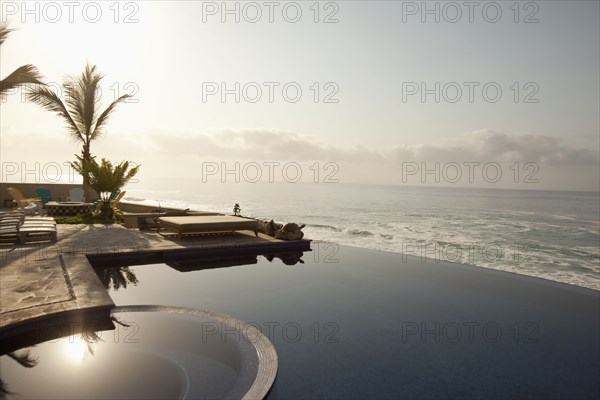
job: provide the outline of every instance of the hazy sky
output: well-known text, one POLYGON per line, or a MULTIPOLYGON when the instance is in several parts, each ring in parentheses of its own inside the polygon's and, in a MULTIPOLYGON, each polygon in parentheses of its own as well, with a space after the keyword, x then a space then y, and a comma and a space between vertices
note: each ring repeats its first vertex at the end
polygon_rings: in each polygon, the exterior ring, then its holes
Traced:
MULTIPOLYGON (((117 94, 132 93, 134 102, 119 105, 103 138, 92 144, 92 154, 116 161, 126 159, 141 163, 140 181, 161 177, 205 174, 208 179, 219 179, 222 167, 234 169, 239 162, 242 178, 255 179, 257 165, 265 181, 270 167, 276 180, 294 179, 282 171, 287 164, 299 165, 305 179, 323 179, 328 174, 342 182, 570 190, 599 190, 600 7, 598 1, 472 2, 341 1, 257 2, 146 1, 124 2, 2 2, 1 21, 15 30, 2 47, 0 77, 4 77, 22 64, 34 63, 49 83, 60 83, 65 74, 80 74, 87 60, 105 74, 101 103, 106 106, 117 94)), ((59 166, 73 159, 81 146, 69 140, 60 118, 22 100, 19 90, 2 98, 0 148, 3 180, 16 181, 26 169, 40 172, 28 173, 27 180, 47 180, 59 166)))

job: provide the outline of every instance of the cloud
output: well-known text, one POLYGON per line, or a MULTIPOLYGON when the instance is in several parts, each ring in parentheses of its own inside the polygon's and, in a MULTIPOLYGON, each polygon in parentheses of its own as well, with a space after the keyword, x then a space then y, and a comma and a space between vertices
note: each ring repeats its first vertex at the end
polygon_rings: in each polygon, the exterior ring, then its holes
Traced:
MULTIPOLYGON (((475 131, 449 137, 444 141, 414 145, 368 146, 363 144, 339 146, 311 137, 284 130, 259 128, 255 129, 227 129, 209 132, 180 131, 176 132, 156 131, 140 133, 113 132, 92 145, 93 154, 116 161, 129 160, 142 165, 140 179, 149 180, 158 177, 181 177, 200 176, 204 162, 226 163, 228 169, 233 168, 233 162, 295 162, 303 165, 303 178, 312 179, 315 173, 311 166, 319 162, 321 177, 331 172, 324 164, 332 161, 340 171, 335 175, 342 183, 421 184, 422 176, 417 174, 408 183, 402 180, 403 162, 426 163, 429 170, 434 166, 430 163, 450 163, 479 162, 475 184, 465 180, 459 183, 469 186, 484 186, 489 184, 481 178, 482 165, 492 162, 501 163, 504 179, 493 187, 571 190, 599 190, 599 150, 592 145, 588 148, 578 147, 558 138, 533 133, 505 133, 488 130, 475 131), (539 180, 539 185, 523 185, 523 177, 533 172, 524 165, 530 162, 537 163, 534 176, 539 180), (510 168, 514 163, 521 163, 519 180, 514 182, 515 172, 510 168)), ((17 167, 21 171, 42 170, 47 163, 63 166, 80 151, 80 144, 70 142, 65 134, 57 133, 33 133, 23 136, 6 126, 2 126, 0 154, 3 177, 17 167)), ((20 177, 20 172, 12 177, 20 177)))
MULTIPOLYGON (((93 144, 92 149, 94 154, 111 158, 142 158, 151 160, 156 157, 174 161, 178 159, 187 160, 227 159, 246 160, 288 160, 300 162, 313 160, 355 163, 371 163, 491 161, 510 163, 517 162, 534 162, 545 165, 558 166, 594 166, 600 163, 599 149, 592 146, 585 148, 573 146, 559 138, 539 134, 518 132, 506 133, 489 130, 479 130, 453 136, 444 141, 409 146, 400 144, 383 147, 363 145, 339 146, 311 137, 284 130, 257 128, 253 129, 226 129, 209 132, 196 132, 184 131, 174 132, 156 131, 134 134, 114 133, 93 144)), ((27 139, 36 146, 23 146, 23 138, 8 126, 2 126, 2 152, 5 156, 17 153, 22 155, 39 153, 41 159, 51 155, 70 160, 80 147, 77 143, 70 143, 65 134, 28 134, 27 139)))
POLYGON ((293 160, 298 161, 321 160, 358 163, 420 161, 444 162, 459 161, 534 162, 547 165, 597 165, 599 161, 599 149, 573 147, 563 140, 545 135, 529 133, 505 133, 488 130, 479 130, 456 136, 443 142, 410 146, 398 145, 383 147, 371 147, 363 145, 345 146, 338 146, 320 141, 314 138, 287 131, 262 129, 230 129, 208 133, 198 133, 184 132, 176 133, 154 132, 146 137, 161 154, 186 156, 260 160, 293 160))
POLYGON ((360 146, 342 148, 308 137, 299 135, 293 132, 267 129, 242 129, 238 130, 229 129, 210 133, 196 133, 184 132, 176 133, 154 132, 149 135, 149 139, 153 141, 162 154, 196 155, 203 158, 223 158, 273 160, 293 160, 298 161, 319 160, 352 161, 372 161, 380 157, 375 149, 370 149, 360 146))

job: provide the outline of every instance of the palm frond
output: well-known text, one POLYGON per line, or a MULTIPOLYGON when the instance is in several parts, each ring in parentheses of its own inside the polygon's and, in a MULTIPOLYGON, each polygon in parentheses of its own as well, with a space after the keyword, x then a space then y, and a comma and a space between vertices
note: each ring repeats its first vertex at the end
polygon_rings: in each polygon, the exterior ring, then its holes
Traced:
POLYGON ((111 193, 115 192, 121 188, 139 172, 140 164, 130 169, 130 164, 127 160, 113 166, 112 162, 103 158, 99 164, 93 159, 86 161, 82 160, 81 162, 84 175, 87 179, 89 186, 102 196, 101 193, 111 193))
POLYGON ((81 80, 81 88, 84 95, 83 109, 86 122, 86 134, 90 137, 92 133, 92 126, 94 122, 96 114, 97 93, 98 91, 99 83, 103 76, 96 71, 96 66, 92 66, 87 64, 81 80))
POLYGON ((18 68, 5 78, 0 81, 0 93, 5 93, 10 90, 20 86, 29 84, 44 85, 41 75, 35 66, 28 64, 22 66, 18 68))
POLYGON ((1 379, 0 380, 0 399, 4 399, 8 396, 5 395, 10 395, 15 394, 8 389, 8 385, 1 379))
POLYGON ((7 26, 0 26, 0 45, 2 45, 8 36, 13 30, 8 28, 7 26))
POLYGON ((111 103, 100 115, 97 120, 93 131, 91 135, 91 139, 96 139, 102 135, 104 126, 107 124, 109 116, 114 110, 117 104, 123 102, 128 98, 132 97, 129 93, 121 96, 116 100, 111 103))
POLYGON ((97 72, 96 67, 88 64, 80 75, 76 77, 67 77, 63 85, 65 88, 66 100, 67 106, 73 117, 79 123, 81 133, 84 138, 84 143, 88 143, 94 139, 92 128, 96 119, 96 113, 99 87, 99 83, 103 76, 97 72))
MULTIPOLYGON (((47 89, 37 88, 29 92, 28 97, 31 101, 40 105, 47 110, 57 113, 66 121, 70 134, 77 140, 83 142, 82 160, 87 161, 91 158, 90 149, 91 142, 102 134, 102 130, 107 123, 109 117, 118 103, 122 102, 131 96, 127 94, 120 97, 109 105, 103 112, 98 115, 99 107, 100 82, 103 78, 102 74, 98 72, 96 66, 88 63, 81 74, 77 76, 66 76, 62 86, 64 97, 64 101, 51 91, 47 89)), ((84 185, 87 185, 88 174, 84 174, 84 185)), ((80 162, 79 168, 83 170, 87 167, 80 162)))
POLYGON ((84 142, 86 130, 85 115, 83 108, 83 104, 85 100, 83 92, 81 88, 80 78, 76 77, 66 76, 63 81, 62 86, 65 100, 65 104, 72 118, 77 124, 83 140, 84 142))
POLYGON ((28 91, 26 95, 28 100, 38 105, 47 110, 58 114, 66 122, 69 133, 77 140, 82 141, 83 139, 79 126, 74 120, 59 96, 47 87, 39 87, 28 91))
POLYGON ((32 368, 36 366, 39 362, 39 358, 31 356, 30 351, 31 350, 27 350, 22 353, 14 353, 16 352, 7 353, 7 355, 21 365, 26 368, 32 368))

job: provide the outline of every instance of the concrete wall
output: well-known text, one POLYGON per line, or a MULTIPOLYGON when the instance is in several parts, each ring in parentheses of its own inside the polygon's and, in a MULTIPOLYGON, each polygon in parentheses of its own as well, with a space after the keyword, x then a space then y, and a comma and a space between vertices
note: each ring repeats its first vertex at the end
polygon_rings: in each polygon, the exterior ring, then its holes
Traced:
MULTIPOLYGON (((69 189, 83 186, 80 184, 74 184, 22 183, 12 183, 0 182, 0 208, 5 208, 5 200, 13 200, 7 191, 7 187, 14 187, 20 190, 25 197, 38 197, 34 189, 41 188, 45 188, 49 190, 54 199, 61 197, 64 202, 69 195, 69 189)), ((119 201, 118 208, 125 212, 140 213, 150 212, 157 207, 153 206, 131 203, 124 201, 119 201)), ((86 194, 86 201, 94 201, 97 197, 95 191, 89 190, 86 194)), ((162 210, 166 212, 171 211, 180 211, 183 209, 169 208, 162 207, 162 210)), ((10 207, 7 201, 6 207, 10 207)))
MULTIPOLYGON (((49 190, 54 199, 61 197, 64 202, 69 195, 69 190, 72 188, 82 187, 82 184, 59 184, 37 183, 12 183, 0 182, 0 208, 9 207, 8 202, 5 204, 5 200, 10 200, 13 198, 7 193, 7 188, 14 187, 20 190, 26 198, 37 197, 34 189, 41 188, 45 188, 49 190)), ((86 201, 94 201, 97 197, 96 193, 92 190, 88 190, 85 195, 86 201)))

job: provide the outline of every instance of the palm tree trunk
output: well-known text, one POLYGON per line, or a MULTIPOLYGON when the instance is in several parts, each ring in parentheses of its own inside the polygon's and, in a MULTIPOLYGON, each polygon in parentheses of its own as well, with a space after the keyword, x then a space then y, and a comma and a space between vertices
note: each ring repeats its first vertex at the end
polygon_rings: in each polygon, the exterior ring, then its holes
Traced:
MULTIPOLYGON (((90 148, 90 144, 91 143, 87 142, 83 144, 82 155, 82 165, 84 165, 91 160, 90 148)), ((83 185, 85 190, 88 191, 90 190, 87 174, 83 174, 83 185)))
POLYGON ((112 220, 114 216, 114 212, 111 206, 111 204, 110 200, 105 202, 104 201, 102 202, 101 213, 102 216, 112 220))

